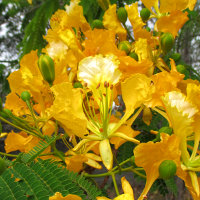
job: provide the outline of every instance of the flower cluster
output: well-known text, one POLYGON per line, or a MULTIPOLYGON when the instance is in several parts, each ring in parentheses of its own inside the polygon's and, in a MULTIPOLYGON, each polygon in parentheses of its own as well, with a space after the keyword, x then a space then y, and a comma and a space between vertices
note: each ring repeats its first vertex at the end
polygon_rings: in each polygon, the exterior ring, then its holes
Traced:
MULTIPOLYGON (((138 200, 144 199, 155 180, 160 177, 166 177, 161 166, 163 162, 167 161, 167 168, 174 166, 173 174, 183 179, 186 185, 194 199, 200 199, 200 183, 197 174, 200 170, 200 157, 198 149, 200 137, 199 121, 200 117, 200 104, 198 98, 200 94, 200 82, 189 79, 184 81, 184 74, 177 71, 175 60, 171 59, 168 66, 163 58, 171 49, 180 29, 188 19, 188 14, 184 9, 194 9, 195 1, 186 1, 175 0, 171 1, 141 0, 145 7, 139 14, 137 2, 117 10, 116 4, 111 5, 108 0, 99 0, 99 4, 105 11, 102 21, 96 20, 91 27, 83 15, 83 9, 79 4, 79 0, 71 0, 70 5, 66 5, 64 10, 59 10, 51 17, 49 29, 44 37, 48 44, 42 51, 42 55, 38 55, 38 51, 32 51, 23 57, 20 63, 20 69, 10 74, 8 80, 10 85, 11 93, 7 96, 4 109, 1 113, 1 120, 6 121, 8 117, 14 121, 13 125, 22 131, 17 133, 13 132, 6 133, 5 146, 6 153, 18 150, 22 152, 28 152, 47 136, 57 135, 57 140, 62 140, 67 148, 66 152, 62 153, 56 149, 56 142, 52 144, 39 157, 43 159, 50 158, 65 162, 67 169, 77 172, 84 171, 86 164, 97 169, 101 169, 103 164, 112 176, 122 168, 120 164, 113 167, 114 154, 112 149, 117 149, 124 143, 128 141, 136 144, 133 154, 135 164, 146 173, 146 185, 138 200), (157 141, 150 141, 146 143, 142 143, 136 138, 141 132, 130 127, 139 115, 148 126, 151 122, 152 111, 156 112, 167 120, 173 130, 172 134, 152 132, 157 134, 157 141), (152 18, 156 20, 153 31, 147 28, 147 21, 152 18), (127 27, 126 22, 128 18, 132 26, 131 32, 127 27), (187 141, 193 141, 194 145, 190 146, 187 141)), ((123 194, 114 199, 134 199, 133 191, 127 180, 122 177, 123 194)), ((57 194, 50 199, 68 199, 57 194)), ((105 200, 107 197, 98 197, 98 200, 105 200)), ((133 166, 130 170, 139 173, 133 166)), ((81 198, 73 196, 73 200, 81 198)))

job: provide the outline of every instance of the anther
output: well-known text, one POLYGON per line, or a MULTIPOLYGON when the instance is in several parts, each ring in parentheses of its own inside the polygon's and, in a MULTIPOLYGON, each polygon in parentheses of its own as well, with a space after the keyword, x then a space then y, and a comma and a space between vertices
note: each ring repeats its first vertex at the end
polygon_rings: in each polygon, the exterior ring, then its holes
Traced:
POLYGON ((88 84, 86 83, 84 83, 84 87, 87 88, 88 84))
POLYGON ((109 84, 106 80, 104 83, 104 87, 107 88, 109 87, 109 84))
POLYGON ((110 87, 111 91, 113 89, 113 85, 111 83, 110 87))
POLYGON ((75 135, 71 135, 69 139, 69 142, 71 142, 74 136, 75 135))
POLYGON ((96 88, 97 89, 100 87, 100 83, 99 83, 96 88))
POLYGON ((103 128, 99 128, 99 131, 102 132, 103 132, 103 128))

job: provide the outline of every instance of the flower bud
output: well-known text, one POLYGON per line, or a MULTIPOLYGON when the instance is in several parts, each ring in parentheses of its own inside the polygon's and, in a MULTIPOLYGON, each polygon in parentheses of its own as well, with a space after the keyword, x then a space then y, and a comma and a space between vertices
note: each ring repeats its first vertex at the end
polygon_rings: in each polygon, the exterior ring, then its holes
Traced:
POLYGON ((108 9, 110 4, 110 0, 97 0, 99 5, 104 11, 108 9))
POLYGON ((104 28, 103 23, 101 20, 95 19, 94 21, 93 19, 92 26, 93 28, 102 29, 104 28))
POLYGON ((176 66, 178 72, 182 73, 183 75, 186 71, 186 69, 184 65, 179 64, 179 65, 176 66))
POLYGON ((174 53, 169 57, 171 58, 176 62, 180 60, 181 56, 179 53, 174 53))
POLYGON ((0 158, 0 175, 6 170, 7 166, 5 161, 1 156, 0 158))
POLYGON ((129 53, 131 49, 131 44, 127 41, 123 41, 118 44, 118 49, 119 49, 126 52, 126 54, 130 54, 129 53))
POLYGON ((172 178, 176 173, 177 167, 174 161, 172 160, 166 160, 162 162, 159 167, 159 172, 160 178, 161 178, 165 180, 172 178))
POLYGON ((24 102, 29 101, 30 101, 31 96, 29 92, 27 91, 23 91, 21 94, 21 98, 24 102))
POLYGON ((124 7, 120 7, 117 11, 117 16, 121 23, 122 21, 123 25, 127 20, 128 15, 126 9, 124 7))
POLYGON ((46 80, 49 84, 51 87, 55 78, 55 71, 54 62, 51 57, 50 57, 47 55, 41 55, 39 58, 38 62, 38 66, 42 75, 45 81, 46 80))
POLYGON ((145 8, 144 8, 140 11, 140 15, 143 21, 147 21, 149 18, 151 13, 150 13, 149 9, 145 8))
POLYGON ((137 61, 138 61, 138 56, 135 52, 131 52, 129 55, 129 56, 137 61))
POLYGON ((75 82, 73 86, 75 88, 83 88, 83 85, 79 82, 75 82))
POLYGON ((172 48, 174 44, 174 38, 172 34, 170 33, 164 33, 161 37, 161 46, 162 50, 166 53, 170 51, 172 48))

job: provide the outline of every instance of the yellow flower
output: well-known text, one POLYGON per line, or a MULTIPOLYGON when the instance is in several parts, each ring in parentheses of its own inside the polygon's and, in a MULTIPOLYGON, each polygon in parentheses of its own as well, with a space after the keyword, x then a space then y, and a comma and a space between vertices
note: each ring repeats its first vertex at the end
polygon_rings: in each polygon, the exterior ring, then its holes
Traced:
POLYGON ((166 134, 161 134, 161 142, 153 143, 154 142, 143 143, 139 144, 134 150, 135 160, 136 165, 144 168, 147 177, 146 179, 146 183, 145 187, 138 200, 142 200, 144 196, 146 196, 153 183, 159 176, 159 167, 161 163, 165 160, 172 160, 176 163, 177 167, 179 166, 180 168, 180 157, 181 153, 179 149, 179 138, 175 135, 170 136, 166 134))
MULTIPOLYGON (((118 64, 112 60, 112 56, 106 57, 99 55, 95 57, 89 57, 84 59, 80 62, 78 76, 79 80, 86 82, 88 87, 93 92, 93 97, 97 103, 99 108, 100 120, 97 118, 94 107, 90 103, 87 94, 86 95, 87 102, 86 107, 83 103, 88 119, 87 128, 93 133, 83 139, 74 149, 75 150, 79 149, 83 145, 91 140, 95 141, 99 141, 99 149, 102 160, 107 169, 110 170, 112 167, 113 161, 113 157, 110 142, 111 137, 118 137, 132 142, 139 143, 139 141, 129 136, 128 137, 129 133, 125 134, 120 128, 126 121, 135 110, 136 108, 141 106, 150 96, 151 80, 144 75, 136 74, 127 79, 122 83, 121 88, 122 92, 122 96, 126 106, 126 110, 125 114, 122 119, 117 122, 111 122, 111 115, 113 99, 113 85, 117 83, 120 77, 120 73, 118 69, 118 64), (88 110, 85 108, 88 107, 88 110)), ((137 115, 141 112, 141 108, 136 114, 137 115)))
POLYGON ((68 194, 67 196, 63 197, 61 193, 57 192, 54 194, 54 196, 49 197, 49 200, 81 200, 82 198, 76 195, 68 194))
MULTIPOLYGON (((122 187, 124 194, 119 195, 118 197, 114 198, 114 200, 134 200, 134 197, 132 188, 128 181, 127 181, 125 177, 122 177, 121 179, 122 187)), ((110 200, 109 198, 103 197, 97 197, 97 200, 110 200)))
MULTIPOLYGON (((163 102, 169 119, 168 119, 170 124, 173 129, 175 135, 179 136, 180 143, 179 147, 181 151, 181 156, 183 164, 182 167, 183 170, 188 170, 188 173, 191 180, 190 180, 192 187, 192 188, 198 197, 200 195, 199 182, 196 173, 196 171, 200 171, 200 169, 199 156, 196 156, 196 155, 198 148, 200 137, 199 132, 199 128, 197 128, 197 124, 196 120, 199 120, 199 116, 197 115, 198 111, 197 107, 192 103, 194 102, 189 101, 190 97, 191 96, 186 96, 179 92, 170 92, 166 94, 163 98, 163 102), (189 153, 187 149, 187 139, 190 135, 194 140, 194 145, 193 150, 191 156, 189 153)), ((190 91, 189 87, 187 91, 190 91)), ((188 92, 188 95, 192 94, 188 92)))

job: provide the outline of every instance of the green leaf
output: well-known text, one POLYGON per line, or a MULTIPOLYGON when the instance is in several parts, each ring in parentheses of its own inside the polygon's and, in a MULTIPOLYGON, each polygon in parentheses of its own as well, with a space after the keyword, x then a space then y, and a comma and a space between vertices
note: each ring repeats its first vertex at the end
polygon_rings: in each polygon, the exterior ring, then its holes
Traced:
POLYGON ((32 162, 28 165, 24 163, 16 163, 5 171, 0 177, 0 199, 5 200, 25 200, 29 199, 40 200, 48 200, 50 196, 53 196, 56 192, 60 192, 64 196, 70 194, 74 194, 80 196, 84 200, 95 200, 97 196, 102 196, 101 191, 97 188, 90 182, 83 177, 75 173, 68 171, 67 169, 60 166, 56 163, 51 160, 44 160, 38 159, 38 162, 32 162))

